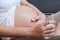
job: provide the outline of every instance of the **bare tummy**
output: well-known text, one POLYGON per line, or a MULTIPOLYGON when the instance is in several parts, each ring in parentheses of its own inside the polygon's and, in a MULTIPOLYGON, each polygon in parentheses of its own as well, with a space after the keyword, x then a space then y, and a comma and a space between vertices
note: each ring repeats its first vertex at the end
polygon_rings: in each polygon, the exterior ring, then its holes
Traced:
MULTIPOLYGON (((33 27, 33 24, 34 26, 36 22, 33 22, 30 20, 34 18, 37 17, 37 13, 32 9, 28 7, 24 6, 20 6, 16 8, 15 13, 15 27, 33 27)), ((15 38, 10 38, 13 40, 15 40, 15 38)), ((24 39, 24 38, 23 37, 23 39, 24 39)))
POLYGON ((36 23, 34 23, 30 20, 34 18, 38 15, 37 14, 35 11, 32 11, 34 10, 30 8, 25 6, 20 6, 16 8, 15 17, 15 26, 20 27, 30 27, 36 23))

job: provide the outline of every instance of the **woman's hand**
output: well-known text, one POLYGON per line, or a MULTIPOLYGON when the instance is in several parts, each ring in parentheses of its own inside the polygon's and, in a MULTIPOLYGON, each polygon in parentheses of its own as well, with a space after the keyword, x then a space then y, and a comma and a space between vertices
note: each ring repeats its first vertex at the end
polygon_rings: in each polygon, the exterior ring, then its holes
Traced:
POLYGON ((56 26, 55 27, 55 22, 53 21, 44 21, 46 22, 39 23, 39 22, 35 25, 33 26, 35 27, 31 27, 30 31, 30 35, 33 37, 42 37, 53 36, 56 26))
MULTIPOLYGON (((46 17, 42 12, 40 15, 35 18, 32 19, 32 22, 36 22, 36 26, 35 24, 36 28, 35 28, 37 36, 49 36, 53 35, 56 27, 55 23, 57 22, 53 21, 46 21, 46 17), (38 34, 37 35, 37 33, 38 33, 38 34)), ((33 28, 34 28, 34 27, 33 26, 33 28)))

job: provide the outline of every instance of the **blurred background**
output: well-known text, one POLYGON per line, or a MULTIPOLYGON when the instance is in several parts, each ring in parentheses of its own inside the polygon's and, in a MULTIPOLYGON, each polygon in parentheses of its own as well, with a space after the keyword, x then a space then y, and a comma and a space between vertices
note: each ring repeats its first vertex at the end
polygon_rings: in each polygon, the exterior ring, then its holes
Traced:
POLYGON ((35 6, 41 11, 47 15, 50 15, 59 11, 60 11, 60 0, 28 0, 28 2, 29 2, 35 6))

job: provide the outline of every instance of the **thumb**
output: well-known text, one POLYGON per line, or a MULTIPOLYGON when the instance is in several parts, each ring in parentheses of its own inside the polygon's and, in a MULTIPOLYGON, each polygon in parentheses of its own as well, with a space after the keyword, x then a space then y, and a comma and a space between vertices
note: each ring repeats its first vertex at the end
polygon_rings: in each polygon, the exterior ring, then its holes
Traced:
POLYGON ((40 24, 45 26, 49 24, 56 24, 56 22, 52 20, 46 20, 40 24))

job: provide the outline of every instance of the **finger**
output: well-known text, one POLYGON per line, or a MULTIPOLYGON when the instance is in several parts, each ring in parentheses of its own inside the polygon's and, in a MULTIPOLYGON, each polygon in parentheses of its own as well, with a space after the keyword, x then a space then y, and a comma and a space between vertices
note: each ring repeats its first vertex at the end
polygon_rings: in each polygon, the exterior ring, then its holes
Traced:
POLYGON ((57 23, 53 20, 50 20, 49 23, 51 24, 55 24, 57 23))
POLYGON ((56 25, 53 24, 49 24, 45 26, 45 29, 48 30, 55 28, 56 28, 56 25))
POLYGON ((44 31, 45 34, 53 33, 55 31, 55 27, 54 29, 44 31))
POLYGON ((52 33, 43 35, 45 37, 50 37, 54 36, 55 33, 52 33))
POLYGON ((50 34, 46 34, 50 37, 54 36, 54 34, 56 33, 52 33, 50 34))
POLYGON ((56 22, 52 20, 47 20, 41 23, 41 24, 45 26, 49 24, 56 24, 56 22))
POLYGON ((45 26, 49 24, 49 21, 44 21, 40 24, 44 26, 45 26))

